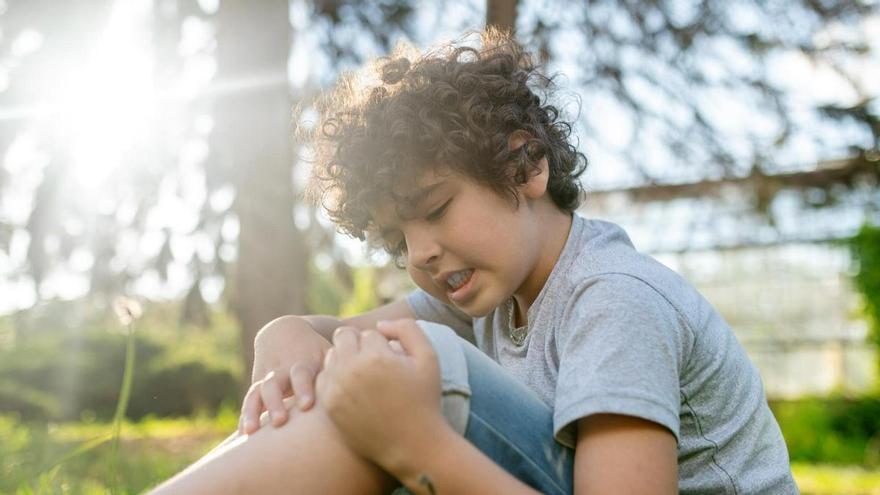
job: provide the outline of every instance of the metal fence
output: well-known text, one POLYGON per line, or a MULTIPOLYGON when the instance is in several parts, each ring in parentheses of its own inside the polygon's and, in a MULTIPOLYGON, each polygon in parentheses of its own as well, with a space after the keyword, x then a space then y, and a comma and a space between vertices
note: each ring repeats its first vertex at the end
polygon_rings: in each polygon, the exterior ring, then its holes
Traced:
POLYGON ((843 246, 825 243, 789 244, 670 253, 654 253, 656 258, 677 271, 694 284, 723 315, 761 372, 768 396, 772 398, 792 398, 808 395, 822 395, 837 391, 855 393, 870 390, 876 378, 876 352, 866 340, 868 327, 860 312, 861 301, 850 282, 850 256, 843 246))

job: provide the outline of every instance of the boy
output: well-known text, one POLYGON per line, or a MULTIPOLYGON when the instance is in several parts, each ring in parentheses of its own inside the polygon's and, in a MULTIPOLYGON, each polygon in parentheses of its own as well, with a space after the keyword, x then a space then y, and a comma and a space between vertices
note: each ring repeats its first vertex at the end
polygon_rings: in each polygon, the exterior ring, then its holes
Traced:
POLYGON ((723 319, 687 282, 657 262, 636 252, 619 226, 574 215, 582 194, 578 180, 587 160, 569 142, 570 126, 534 93, 534 86, 551 86, 517 44, 503 34, 487 32, 479 49, 456 46, 413 60, 401 56, 381 61, 375 68, 379 81, 348 78, 326 102, 316 134, 316 178, 320 195, 333 220, 348 234, 379 243, 403 265, 419 289, 405 299, 344 321, 326 317, 285 317, 266 325, 256 340, 254 383, 244 401, 240 436, 161 488, 170 491, 287 489, 299 493, 383 493, 399 482, 419 493, 796 493, 782 436, 765 400, 761 380, 723 319), (265 409, 274 428, 259 428, 258 415, 265 409))

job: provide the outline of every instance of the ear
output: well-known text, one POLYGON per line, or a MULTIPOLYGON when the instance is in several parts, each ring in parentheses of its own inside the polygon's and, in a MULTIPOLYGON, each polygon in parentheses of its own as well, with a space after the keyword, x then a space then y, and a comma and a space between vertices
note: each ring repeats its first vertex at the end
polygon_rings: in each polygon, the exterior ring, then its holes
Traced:
MULTIPOLYGON (((545 194, 548 186, 549 178, 549 165, 546 156, 536 162, 537 168, 529 169, 529 176, 526 182, 518 187, 523 194, 528 199, 537 199, 545 194)), ((515 150, 525 145, 533 136, 528 132, 524 130, 519 130, 512 133, 508 140, 508 150, 515 150)))

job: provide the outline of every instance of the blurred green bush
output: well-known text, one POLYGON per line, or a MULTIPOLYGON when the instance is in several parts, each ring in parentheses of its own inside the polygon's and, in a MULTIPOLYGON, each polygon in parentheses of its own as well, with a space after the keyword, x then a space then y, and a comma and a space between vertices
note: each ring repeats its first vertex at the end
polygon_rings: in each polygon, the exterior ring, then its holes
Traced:
MULTIPOLYGON (((72 301, 48 301, 28 310, 0 317, 0 413, 16 413, 25 421, 74 421, 83 417, 108 421, 114 413, 123 376, 127 329, 118 322, 105 302, 95 295, 72 301)), ((226 312, 212 312, 207 328, 181 323, 181 301, 162 303, 151 302, 142 317, 135 322, 136 354, 133 387, 126 416, 136 420, 150 413, 161 417, 191 415, 195 413, 214 414, 222 403, 238 406, 244 385, 238 326, 233 317, 226 312)), ((321 271, 313 267, 308 300, 313 314, 356 314, 378 305, 375 270, 368 267, 353 268, 349 273, 351 288, 331 271, 321 271)))
POLYGON ((833 397, 829 398, 813 398, 789 401, 774 401, 769 404, 779 424, 787 444, 792 462, 800 462, 860 465, 868 467, 880 467, 880 396, 869 396, 858 398, 833 397))
MULTIPOLYGON (((112 417, 116 406, 124 367, 126 329, 109 314, 109 310, 84 301, 50 302, 29 311, 0 319, 0 412, 18 413, 24 421, 75 420, 85 417, 105 420, 112 417)), ((126 416, 136 420, 148 414, 176 416, 215 412, 222 403, 237 404, 242 387, 241 360, 237 349, 238 339, 235 323, 227 314, 214 314, 209 329, 180 324, 177 304, 151 304, 142 318, 134 323, 137 353, 132 393, 126 416)))
MULTIPOLYGON (((857 234, 846 241, 849 247, 851 256, 857 267, 857 271, 853 277, 853 285, 862 296, 863 312, 869 324, 869 339, 875 346, 880 346, 880 227, 867 223, 862 226, 857 234)), ((880 361, 878 361, 878 372, 880 372, 880 361)))

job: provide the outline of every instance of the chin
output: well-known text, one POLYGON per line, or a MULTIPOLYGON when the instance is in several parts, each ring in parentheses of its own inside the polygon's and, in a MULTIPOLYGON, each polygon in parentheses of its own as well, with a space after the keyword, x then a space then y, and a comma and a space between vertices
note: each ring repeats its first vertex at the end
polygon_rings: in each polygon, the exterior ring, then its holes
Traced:
POLYGON ((487 305, 474 302, 476 304, 470 304, 465 308, 452 303, 447 299, 447 303, 463 312, 473 318, 482 318, 487 316, 495 310, 498 305, 487 305))
POLYGON ((441 292, 435 284, 426 284, 422 285, 417 283, 418 286, 436 299, 447 305, 455 308, 473 318, 482 318, 488 315, 504 302, 505 298, 497 302, 491 302, 487 303, 480 300, 480 295, 485 296, 485 294, 479 294, 478 297, 471 301, 464 307, 454 303, 448 297, 445 291, 441 292))

